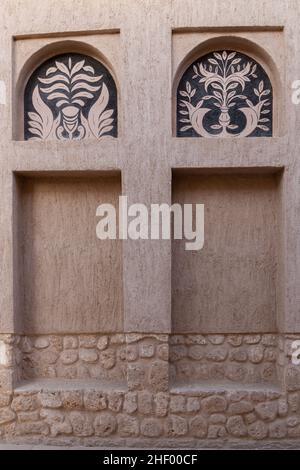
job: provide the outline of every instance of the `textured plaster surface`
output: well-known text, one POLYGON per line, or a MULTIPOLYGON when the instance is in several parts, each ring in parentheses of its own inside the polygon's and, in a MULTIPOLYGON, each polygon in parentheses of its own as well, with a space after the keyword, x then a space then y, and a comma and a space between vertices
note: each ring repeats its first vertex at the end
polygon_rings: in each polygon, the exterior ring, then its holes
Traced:
MULTIPOLYGON (((247 447, 298 446, 300 435, 300 369, 291 365, 291 342, 300 336, 299 293, 300 261, 299 188, 299 109, 291 101, 291 83, 300 78, 299 3, 294 0, 283 2, 251 0, 220 1, 190 0, 118 0, 62 1, 2 1, 0 20, 0 80, 4 80, 6 95, 0 105, 0 226, 1 286, 0 309, 0 434, 3 441, 30 445, 130 447, 247 447), (122 193, 128 196, 130 203, 170 203, 172 199, 172 170, 179 172, 183 189, 191 191, 184 169, 192 173, 210 170, 212 174, 210 187, 193 182, 195 193, 207 197, 216 192, 214 211, 222 204, 226 212, 231 204, 228 194, 222 199, 217 191, 216 172, 252 174, 255 182, 240 188, 246 193, 234 203, 239 215, 243 199, 256 225, 249 224, 249 236, 257 236, 263 269, 252 271, 233 255, 238 272, 233 279, 238 285, 239 275, 250 291, 241 292, 236 324, 231 322, 233 300, 226 303, 222 317, 222 292, 215 293, 211 282, 208 287, 217 305, 217 323, 212 320, 213 310, 207 319, 214 328, 202 332, 196 305, 200 308, 206 295, 193 287, 189 307, 178 307, 185 292, 174 295, 174 287, 187 284, 173 256, 182 256, 183 270, 198 273, 200 257, 207 261, 209 253, 205 250, 190 260, 168 241, 125 241, 120 252, 122 276, 115 277, 116 262, 106 272, 111 287, 122 281, 123 295, 115 287, 119 309, 113 329, 107 328, 110 311, 86 329, 86 316, 75 315, 65 332, 62 328, 62 310, 52 308, 47 299, 46 276, 40 275, 41 289, 35 288, 33 300, 24 302, 22 286, 37 283, 36 272, 30 268, 24 281, 21 277, 20 254, 27 256, 39 248, 30 242, 42 225, 23 225, 31 238, 23 239, 17 228, 22 221, 20 206, 33 217, 39 212, 43 223, 43 185, 33 182, 25 202, 19 183, 26 173, 31 178, 66 175, 85 179, 93 174, 121 172, 122 193), (213 44, 218 49, 234 45, 263 64, 272 80, 274 99, 274 136, 269 138, 233 139, 178 139, 174 137, 174 85, 180 76, 185 59, 193 63, 195 49, 208 53, 213 44), (23 142, 21 133, 23 112, 22 91, 29 71, 52 54, 70 49, 77 53, 93 51, 113 73, 118 89, 118 138, 80 142, 23 142), (191 320, 192 332, 181 323, 186 311, 191 320), (125 334, 125 343, 111 344, 112 337, 125 334), (20 328, 29 305, 27 331, 20 328), (206 345, 199 338, 187 338, 191 334, 208 336, 206 345), (182 387, 182 374, 195 379, 182 387), (260 181, 265 181, 262 199, 258 197, 260 181), (80 335, 90 335, 90 342, 80 343, 80 335), (100 338, 109 335, 106 347, 100 338)), ((234 290, 228 274, 229 265, 223 257, 217 271, 227 302, 234 290)), ((99 281, 88 300, 89 310, 95 312, 93 299, 103 300, 108 293, 104 279, 99 281)), ((245 257, 244 237, 248 221, 240 227, 233 217, 237 249, 245 257)), ((95 182, 84 198, 73 188, 79 211, 99 193, 95 182)), ((54 248, 63 230, 51 211, 54 248)), ((59 275, 59 264, 49 263, 49 280, 59 275)), ((108 261, 111 250, 96 253, 100 262, 108 261)), ((67 202, 58 191, 57 196, 62 209, 67 202)), ((205 319, 213 305, 206 300, 205 319)), ((111 196, 115 198, 119 191, 110 187, 111 196)), ((68 259, 63 255, 62 266, 68 265, 68 259)), ((77 254, 72 259, 74 267, 78 261, 77 254)), ((54 193, 50 191, 46 207, 54 193)), ((92 275, 85 265, 86 276, 92 275)), ((85 234, 81 228, 77 236, 85 234)))

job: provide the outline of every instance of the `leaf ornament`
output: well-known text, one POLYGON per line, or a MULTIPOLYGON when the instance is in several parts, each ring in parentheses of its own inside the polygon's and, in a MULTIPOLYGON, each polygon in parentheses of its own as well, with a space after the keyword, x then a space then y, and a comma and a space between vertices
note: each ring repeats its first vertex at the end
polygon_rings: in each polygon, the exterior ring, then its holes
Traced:
POLYGON ((259 129, 265 132, 270 132, 271 118, 264 115, 271 113, 270 107, 272 95, 271 84, 267 75, 250 57, 241 54, 239 58, 236 52, 225 51, 221 52, 215 52, 198 63, 193 63, 183 76, 179 85, 178 94, 178 122, 185 125, 178 127, 178 135, 189 131, 189 137, 192 130, 199 137, 246 137, 260 133, 259 129), (210 111, 214 111, 214 116, 210 111), (213 118, 216 122, 211 122, 213 118), (210 113, 209 117, 205 116, 210 113))
POLYGON ((53 129, 54 121, 53 114, 51 110, 47 105, 41 98, 38 86, 36 86, 33 92, 32 98, 32 102, 36 112, 27 113, 30 119, 29 123, 29 130, 33 136, 30 140, 46 140, 49 136, 53 129))
POLYGON ((108 132, 112 130, 113 126, 111 125, 113 121, 111 117, 113 113, 113 109, 105 110, 108 104, 109 98, 109 94, 107 86, 103 83, 101 92, 98 99, 95 104, 91 108, 88 117, 88 123, 91 131, 93 135, 97 138, 99 138, 108 132))
POLYGON ((30 134, 29 140, 47 140, 51 139, 66 140, 79 140, 84 138, 93 137, 98 139, 112 131, 114 127, 113 109, 106 109, 110 99, 109 90, 103 80, 103 74, 95 73, 94 67, 86 64, 86 59, 75 61, 71 56, 63 61, 56 60, 47 69, 42 76, 37 77, 31 100, 33 110, 28 111, 27 128, 30 134))

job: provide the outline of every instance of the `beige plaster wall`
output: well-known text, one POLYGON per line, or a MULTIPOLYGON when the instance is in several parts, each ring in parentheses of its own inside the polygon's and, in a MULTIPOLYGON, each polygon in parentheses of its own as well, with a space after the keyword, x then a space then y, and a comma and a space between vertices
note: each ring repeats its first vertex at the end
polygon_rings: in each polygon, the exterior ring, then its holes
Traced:
POLYGON ((96 209, 100 203, 108 203, 118 208, 118 199, 121 189, 120 177, 65 177, 53 176, 48 178, 42 177, 18 177, 18 217, 17 233, 19 248, 18 271, 20 275, 18 322, 22 331, 28 333, 66 333, 117 332, 123 330, 122 279, 122 256, 120 240, 110 240, 100 241, 96 236, 96 225, 99 220, 96 216, 96 209))
MULTIPOLYGON (((265 166, 286 167, 283 183, 286 189, 284 198, 293 198, 297 191, 292 186, 297 180, 296 172, 288 170, 297 156, 297 147, 294 139, 297 120, 297 108, 286 98, 281 108, 285 130, 280 138, 208 142, 198 139, 191 141, 186 145, 185 139, 172 138, 171 91, 176 65, 183 58, 176 51, 172 30, 190 37, 203 32, 203 41, 215 33, 246 37, 254 42, 259 35, 259 46, 265 48, 279 69, 283 96, 290 96, 290 84, 285 77, 297 78, 297 27, 296 22, 298 3, 292 1, 274 6, 272 2, 252 2, 251 7, 245 2, 212 2, 207 11, 202 1, 193 2, 159 1, 149 2, 140 1, 86 2, 46 2, 42 9, 33 1, 3 3, 3 32, 1 37, 2 77, 6 84, 8 105, 2 107, 3 185, 2 236, 4 297, 2 311, 9 312, 0 319, 5 331, 12 331, 12 226, 7 221, 11 220, 12 177, 10 171, 77 170, 101 170, 124 167, 123 190, 133 202, 170 202, 171 167, 255 167, 265 166), (120 118, 123 134, 117 141, 108 140, 100 145, 92 141, 83 145, 74 142, 67 146, 56 143, 23 143, 11 141, 13 130, 13 109, 11 105, 15 91, 11 85, 18 81, 14 52, 19 41, 35 42, 34 53, 39 40, 41 48, 47 42, 78 37, 82 40, 87 32, 100 35, 109 31, 120 31, 119 62, 111 59, 116 66, 114 71, 118 80, 124 116, 120 118)), ((127 329, 142 331, 148 329, 170 331, 171 320, 170 293, 171 274, 170 265, 170 242, 163 241, 158 243, 128 242, 124 247, 124 320, 127 329)), ((287 237, 283 257, 286 263, 286 285, 290 288, 282 295, 286 308, 281 320, 282 329, 293 330, 298 316, 297 287, 297 227, 293 222, 295 203, 287 205, 285 216, 287 237)))
POLYGON ((205 204, 205 240, 203 249, 198 252, 185 251, 185 240, 174 240, 172 254, 172 290, 173 294, 172 313, 173 328, 176 333, 185 332, 213 333, 220 332, 275 332, 277 328, 277 306, 276 299, 278 272, 281 268, 279 261, 279 253, 281 249, 278 214, 280 210, 280 199, 278 195, 277 175, 251 174, 206 174, 195 175, 187 173, 175 174, 173 178, 173 202, 183 204, 205 204))
MULTIPOLYGON (((0 6, 0 79, 5 83, 6 95, 0 107, 0 287, 0 434, 3 439, 32 442, 65 442, 92 445, 174 445, 207 447, 212 440, 278 440, 289 439, 290 445, 297 445, 300 434, 299 404, 300 371, 291 364, 291 343, 300 333, 300 305, 299 142, 300 108, 291 102, 291 83, 300 78, 299 1, 264 0, 111 0, 3 0, 0 6), (203 327, 203 318, 219 332, 218 338, 208 338, 203 352, 190 346, 203 345, 201 335, 171 335, 172 324, 186 332, 181 320, 182 308, 179 298, 172 304, 172 290, 187 285, 194 272, 203 273, 208 261, 207 252, 190 255, 172 247, 171 241, 127 241, 117 248, 100 249, 92 234, 95 229, 95 217, 86 212, 104 196, 113 199, 121 191, 131 202, 152 203, 170 203, 172 199, 172 170, 184 170, 234 173, 246 173, 247 195, 241 187, 236 204, 236 214, 246 218, 240 203, 246 204, 254 224, 239 224, 235 217, 228 215, 236 236, 226 244, 243 250, 242 259, 234 251, 236 290, 229 281, 230 264, 225 252, 221 259, 222 270, 217 277, 224 295, 209 282, 207 288, 214 298, 214 304, 205 299, 206 294, 195 285, 185 313, 193 319, 199 303, 207 305, 203 317, 197 317, 197 328, 203 327), (227 43, 251 44, 251 53, 263 62, 270 73, 276 94, 276 132, 273 138, 215 139, 186 139, 173 137, 173 83, 184 60, 209 42, 223 47, 225 35, 227 43), (89 44, 109 62, 118 85, 120 134, 118 139, 78 142, 21 142, 22 106, 20 97, 31 56, 38 61, 42 59, 41 49, 48 54, 64 40, 89 44), (64 343, 62 333, 94 331, 96 338, 108 327, 108 317, 99 315, 102 310, 116 311, 112 331, 123 326, 126 337, 126 351, 115 367, 124 360, 125 389, 113 389, 98 376, 88 380, 80 373, 64 386, 66 373, 55 375, 45 386, 41 369, 22 366, 23 357, 42 358, 41 350, 56 346, 54 375, 58 372, 66 355, 59 345, 64 343), (56 191, 61 211, 71 212, 74 224, 78 211, 86 224, 78 229, 70 247, 71 264, 66 253, 58 263, 49 258, 48 274, 35 236, 51 221, 50 232, 56 242, 45 239, 47 250, 57 250, 66 226, 54 212, 52 201, 56 191), (84 281, 96 281, 99 264, 107 267, 107 277, 82 297, 78 292, 81 284, 77 266, 87 258, 75 248, 82 242, 81 237, 90 238, 88 257, 95 270, 84 268, 84 281), (213 383, 198 374, 190 388, 176 387, 176 379, 194 368, 201 371, 201 361, 218 379, 213 383), (234 385, 222 380, 237 358, 246 358, 247 371, 253 370, 251 387, 239 377, 239 370, 246 368, 235 363, 234 385), (73 282, 65 287, 76 294, 76 298, 53 297, 59 273, 71 271, 73 282), (245 234, 256 239, 262 263, 260 270, 246 269, 243 257, 257 257, 252 244, 245 244, 245 234), (99 179, 87 182, 89 173, 122 172, 121 181, 106 183, 99 179), (57 172, 62 172, 70 178, 64 190, 69 196, 62 198, 57 172), (22 324, 33 345, 32 352, 23 351, 22 324), (179 363, 169 356, 169 345, 182 347, 179 363), (24 369, 31 371, 36 381, 20 385, 24 369), (231 340, 223 335, 240 329, 247 335, 231 340), (31 253, 41 258, 39 275, 32 268, 35 261, 31 253), (265 370, 273 369, 272 380, 261 380, 265 370), (55 333, 47 347, 42 333, 55 333), (29 235, 23 245, 18 227, 29 235), (74 181, 79 172, 81 176, 81 193, 74 181), (281 173, 280 186, 276 186, 273 173, 281 173), (257 328, 259 338, 247 338, 257 328), (240 292, 238 310, 233 296, 240 292), (50 173, 56 175, 51 185, 47 179, 50 173), (151 347, 145 350, 143 343, 150 339, 151 347), (19 263, 23 253, 25 261, 23 269, 19 263), (229 344, 224 355, 218 350, 229 344), (186 275, 181 279, 179 263, 186 275), (83 304, 87 307, 82 325, 83 304), (266 338, 264 332, 277 333, 266 338), (224 364, 213 368, 211 362, 224 364), (50 191, 43 197, 46 186, 50 191)), ((215 195, 213 213, 223 207, 227 214, 231 200, 229 194, 237 176, 222 177, 210 176, 201 190, 195 175, 190 186, 182 176, 182 197, 215 195)), ((210 226, 218 221, 208 216, 208 232, 216 244, 219 239, 210 226)), ((93 345, 96 365, 106 355, 93 345)), ((82 359, 76 359, 76 367, 82 367, 82 359)))

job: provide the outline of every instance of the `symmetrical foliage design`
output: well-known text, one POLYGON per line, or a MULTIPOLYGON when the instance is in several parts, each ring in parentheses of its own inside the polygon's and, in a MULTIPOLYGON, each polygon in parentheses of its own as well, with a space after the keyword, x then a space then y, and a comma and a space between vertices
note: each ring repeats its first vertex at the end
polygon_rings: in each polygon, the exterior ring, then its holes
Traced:
POLYGON ((90 57, 77 54, 66 54, 49 60, 36 70, 29 80, 25 90, 24 104, 25 140, 76 140, 93 137, 99 139, 105 135, 117 136, 117 97, 116 86, 110 73, 102 64, 90 57))
POLYGON ((272 86, 266 73, 258 63, 246 55, 233 51, 224 51, 212 52, 190 65, 181 78, 177 92, 177 137, 229 137, 272 136, 272 86))

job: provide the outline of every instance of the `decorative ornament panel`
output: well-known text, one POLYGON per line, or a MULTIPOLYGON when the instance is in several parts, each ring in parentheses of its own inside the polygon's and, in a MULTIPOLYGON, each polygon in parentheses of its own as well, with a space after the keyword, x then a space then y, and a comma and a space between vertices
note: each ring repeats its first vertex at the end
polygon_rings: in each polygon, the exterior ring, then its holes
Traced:
POLYGON ((181 137, 267 137, 272 136, 272 108, 273 100, 272 87, 269 77, 261 66, 255 60, 244 54, 234 51, 225 50, 210 53, 197 60, 188 67, 181 78, 177 91, 177 129, 176 136, 181 137))
POLYGON ((95 138, 99 139, 105 136, 117 137, 117 89, 112 76, 105 66, 91 57, 74 53, 57 56, 48 60, 35 70, 26 85, 24 99, 24 134, 25 140, 77 140, 89 138, 95 138))

